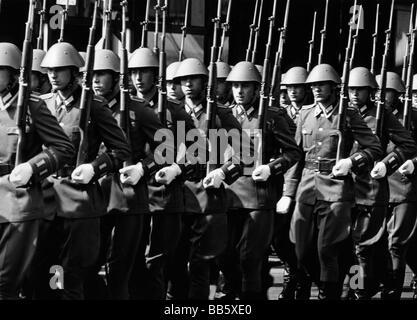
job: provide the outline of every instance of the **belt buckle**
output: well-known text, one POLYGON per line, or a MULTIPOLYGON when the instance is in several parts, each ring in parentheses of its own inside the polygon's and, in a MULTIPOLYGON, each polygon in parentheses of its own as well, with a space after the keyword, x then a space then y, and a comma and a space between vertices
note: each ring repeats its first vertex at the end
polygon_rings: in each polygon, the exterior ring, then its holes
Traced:
POLYGON ((315 172, 320 172, 320 161, 318 160, 314 160, 314 163, 316 163, 315 172))

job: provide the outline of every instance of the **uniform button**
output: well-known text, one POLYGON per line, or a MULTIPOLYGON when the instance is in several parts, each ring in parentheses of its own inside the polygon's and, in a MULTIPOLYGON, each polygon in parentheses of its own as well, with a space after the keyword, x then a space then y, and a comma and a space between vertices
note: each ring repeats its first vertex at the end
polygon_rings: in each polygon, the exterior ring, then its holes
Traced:
POLYGON ((318 144, 320 147, 322 144, 322 142, 319 141, 318 144))
POLYGON ((323 131, 323 128, 320 127, 318 130, 321 131, 323 131))
POLYGON ((319 160, 321 160, 321 157, 319 156, 316 158, 319 160))
POLYGON ((61 122, 58 124, 62 127, 64 127, 64 124, 65 123, 61 122))

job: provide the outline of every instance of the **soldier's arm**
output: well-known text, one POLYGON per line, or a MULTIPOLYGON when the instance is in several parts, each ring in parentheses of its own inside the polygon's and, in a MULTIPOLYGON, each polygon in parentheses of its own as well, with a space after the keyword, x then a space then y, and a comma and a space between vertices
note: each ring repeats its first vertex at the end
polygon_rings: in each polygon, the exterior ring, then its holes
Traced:
MULTIPOLYGON (((65 165, 73 162, 75 158, 75 150, 73 145, 55 118, 50 112, 43 101, 34 104, 30 103, 29 107, 30 113, 37 136, 40 138, 40 144, 43 144, 46 148, 28 161, 32 168, 35 179, 42 179, 52 174, 65 165)), ((28 145, 24 148, 33 148, 33 146, 28 145)))
POLYGON ((353 168, 354 170, 358 170, 368 166, 372 167, 374 162, 382 157, 383 152, 379 138, 373 134, 372 130, 368 127, 366 123, 362 118, 357 110, 353 108, 348 108, 348 125, 351 132, 354 140, 358 142, 361 148, 359 151, 351 155, 350 158, 352 160, 353 168))

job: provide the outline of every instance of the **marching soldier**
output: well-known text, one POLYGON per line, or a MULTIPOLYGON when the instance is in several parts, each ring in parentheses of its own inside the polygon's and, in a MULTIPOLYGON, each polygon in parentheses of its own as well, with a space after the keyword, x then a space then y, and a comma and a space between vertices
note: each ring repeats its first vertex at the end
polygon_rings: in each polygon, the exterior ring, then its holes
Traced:
MULTIPOLYGON (((52 263, 62 266, 65 278, 65 285, 58 293, 60 299, 84 299, 84 282, 88 269, 92 267, 96 261, 99 252, 100 238, 100 222, 99 217, 105 214, 106 209, 100 188, 97 181, 101 176, 118 170, 124 161, 130 157, 130 148, 126 141, 125 136, 112 116, 105 99, 94 96, 91 103, 90 118, 87 135, 88 143, 87 162, 75 168, 75 157, 71 163, 58 173, 56 177, 51 178, 54 184, 57 206, 55 215, 49 226, 48 235, 45 240, 54 244, 54 248, 47 248, 55 252, 38 252, 38 255, 50 255, 52 263), (99 148, 103 141, 107 151, 97 156, 99 148)), ((80 142, 80 130, 79 126, 81 89, 76 80, 80 68, 84 64, 82 58, 71 44, 65 42, 61 42, 54 45, 49 49, 40 66, 47 69, 53 92, 42 97, 51 113, 55 116, 77 150, 80 142)), ((42 297, 51 295, 49 288, 41 288, 46 285, 42 282, 38 288, 42 297)), ((45 265, 43 272, 48 273, 50 265, 45 265)), ((133 172, 125 173, 127 177, 133 176, 133 172)), ((46 280, 39 274, 40 279, 46 280)))
POLYGON ((218 61, 216 63, 216 68, 217 90, 217 102, 219 106, 225 107, 229 107, 231 104, 232 96, 230 83, 226 80, 231 70, 230 66, 226 62, 218 61))
POLYGON ((54 117, 50 113, 42 100, 37 95, 31 94, 28 102, 28 113, 25 117, 26 121, 25 143, 23 147, 23 162, 15 167, 15 161, 18 137, 18 129, 16 125, 18 93, 18 86, 17 82, 21 59, 21 52, 14 44, 3 42, 0 46, 0 97, 0 137, 0 191, 2 202, 0 213, 0 299, 18 299, 18 291, 27 272, 35 253, 40 221, 44 214, 44 210, 40 182, 49 175, 55 172, 71 161, 75 153, 74 148, 54 117))
MULTIPOLYGON (((269 108, 267 115, 267 132, 262 132, 266 137, 266 157, 273 160, 257 167, 251 172, 246 172, 227 188, 231 200, 228 216, 229 241, 224 258, 232 267, 239 264, 242 276, 235 291, 240 292, 241 299, 262 299, 261 274, 262 261, 272 239, 274 220, 273 210, 281 192, 283 180, 282 175, 293 164, 300 159, 301 153, 294 140, 285 116, 285 110, 278 108, 269 108)), ((261 77, 254 64, 247 62, 238 62, 229 74, 227 81, 231 83, 234 101, 231 107, 233 114, 244 129, 257 129, 257 110, 259 102, 258 97, 261 77)), ((234 277, 236 271, 231 268, 224 268, 225 277, 234 277)))
POLYGON ((315 282, 320 284, 319 299, 340 299, 345 271, 345 266, 338 261, 343 254, 341 251, 349 235, 351 220, 351 209, 354 198, 353 181, 349 173, 351 169, 358 169, 365 165, 370 165, 382 155, 382 149, 377 138, 367 126, 355 109, 348 108, 346 130, 343 134, 346 140, 344 153, 351 150, 354 140, 358 141, 361 150, 349 157, 335 162, 338 138, 337 124, 338 120, 337 86, 340 82, 340 77, 329 64, 319 64, 313 68, 306 81, 311 86, 315 103, 302 107, 297 123, 296 140, 304 152, 304 158, 291 169, 291 174, 286 177, 286 186, 293 185, 294 194, 288 196, 294 197, 296 192, 296 204, 291 223, 290 238, 295 245, 298 260, 315 282), (315 246, 317 248, 318 262, 315 252, 315 246))
MULTIPOLYGON (((378 291, 381 280, 381 271, 386 271, 382 264, 377 263, 377 257, 382 254, 377 251, 385 232, 387 209, 389 197, 387 177, 391 175, 403 162, 417 152, 417 146, 409 133, 401 124, 389 109, 384 113, 383 126, 383 136, 380 140, 384 151, 389 142, 395 145, 390 153, 386 155, 384 159, 377 163, 371 172, 366 168, 356 171, 353 176, 355 189, 355 198, 354 219, 352 227, 352 234, 357 260, 363 271, 363 288, 356 290, 356 294, 359 299, 369 299, 378 291)), ((375 132, 376 118, 376 106, 371 100, 372 92, 377 89, 377 84, 373 76, 367 68, 358 67, 351 70, 349 80, 349 99, 352 106, 359 111, 360 115, 371 129, 375 132)), ((387 90, 393 88, 393 78, 389 77, 387 83, 387 90)), ((352 151, 354 153, 360 150, 356 143, 352 151)))
POLYGON ((51 86, 48 79, 46 69, 39 67, 46 53, 44 50, 34 49, 33 52, 32 70, 31 77, 31 85, 33 91, 39 94, 45 94, 51 91, 51 86))
POLYGON ((177 82, 179 81, 174 81, 174 77, 177 70, 180 64, 180 62, 176 61, 168 65, 168 66, 166 70, 166 79, 167 97, 172 100, 174 100, 183 101, 184 97, 184 95, 181 89, 181 85, 177 82))

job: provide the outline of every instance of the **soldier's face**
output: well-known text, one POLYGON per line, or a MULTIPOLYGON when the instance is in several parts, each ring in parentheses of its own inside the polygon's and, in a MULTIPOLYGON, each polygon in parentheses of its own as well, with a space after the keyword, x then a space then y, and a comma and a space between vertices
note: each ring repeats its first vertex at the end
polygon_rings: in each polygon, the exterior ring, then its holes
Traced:
POLYGON ((412 106, 415 108, 417 108, 417 91, 413 91, 412 96, 412 106))
POLYGON ((40 87, 40 78, 39 74, 38 74, 35 72, 31 72, 31 87, 34 91, 35 90, 40 87))
POLYGON ((114 83, 113 76, 110 72, 106 71, 102 70, 104 71, 98 71, 94 72, 93 77, 93 89, 95 94, 101 96, 105 96, 111 93, 113 90, 114 83))
POLYGON ((249 105, 253 100, 257 92, 257 88, 255 84, 251 82, 233 82, 232 86, 232 90, 234 101, 238 104, 245 105, 249 105))
POLYGON ((188 76, 190 77, 185 77, 181 79, 181 88, 186 98, 191 99, 199 99, 202 95, 203 91, 205 88, 205 82, 202 77, 198 76, 188 76))
POLYGON ((306 89, 304 85, 287 85, 287 93, 290 101, 292 102, 299 103, 303 101, 305 97, 306 93, 306 89))
MULTIPOLYGON (((396 100, 398 99, 398 95, 396 91, 392 89, 386 89, 385 96, 385 106, 388 107, 395 107, 396 100)), ((375 97, 378 102, 380 99, 380 94, 381 94, 380 90, 378 90, 375 97)))
POLYGON ((70 83, 72 79, 72 75, 71 70, 70 68, 63 67, 61 68, 48 68, 48 77, 51 84, 53 90, 63 90, 67 88, 70 83))
POLYGON ((290 102, 289 96, 287 91, 285 90, 280 90, 280 105, 288 105, 290 102))
POLYGON ((328 82, 317 82, 311 84, 312 94, 313 92, 314 100, 317 102, 323 103, 327 103, 331 101, 334 91, 333 84, 332 84, 328 82))
POLYGON ((365 105, 368 100, 369 96, 370 93, 368 88, 366 87, 350 87, 348 91, 349 93, 349 99, 352 104, 357 107, 361 107, 365 105))
POLYGON ((181 89, 181 85, 180 84, 173 81, 167 81, 167 96, 172 99, 174 99, 181 100, 184 96, 184 94, 181 89))
POLYGON ((137 68, 132 70, 131 75, 131 79, 137 91, 142 94, 146 94, 152 90, 154 88, 155 84, 155 71, 151 68, 137 68))
POLYGON ((217 79, 217 96, 218 100, 223 101, 228 100, 230 96, 230 92, 231 92, 229 83, 225 81, 227 79, 217 79))
POLYGON ((8 86, 11 80, 10 75, 10 73, 8 69, 6 68, 0 68, 0 93, 4 91, 8 86))

